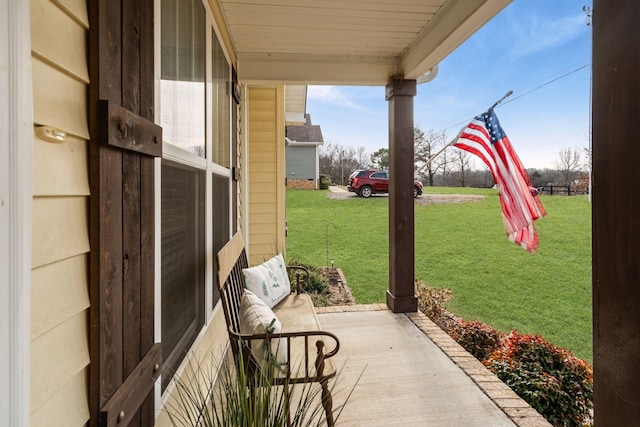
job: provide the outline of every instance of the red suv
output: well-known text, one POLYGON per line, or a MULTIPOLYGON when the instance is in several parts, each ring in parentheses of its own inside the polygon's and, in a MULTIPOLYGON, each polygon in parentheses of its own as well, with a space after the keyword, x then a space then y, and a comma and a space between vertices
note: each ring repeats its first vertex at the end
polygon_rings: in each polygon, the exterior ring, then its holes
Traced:
MULTIPOLYGON (((370 197, 373 193, 388 193, 388 171, 384 170, 360 170, 352 173, 349 178, 348 189, 349 191, 366 198, 370 197)), ((414 179, 413 194, 414 198, 422 194, 423 192, 423 184, 414 179)))

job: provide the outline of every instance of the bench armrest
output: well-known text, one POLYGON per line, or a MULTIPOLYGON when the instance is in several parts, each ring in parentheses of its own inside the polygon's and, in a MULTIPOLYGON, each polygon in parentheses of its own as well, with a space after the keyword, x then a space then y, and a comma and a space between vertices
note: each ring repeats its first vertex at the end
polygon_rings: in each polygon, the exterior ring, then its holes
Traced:
MULTIPOLYGON (((336 355, 340 348, 340 344, 339 340, 334 334, 324 331, 310 331, 284 332, 280 334, 240 334, 229 328, 230 337, 238 342, 238 348, 245 346, 250 350, 252 341, 262 341, 266 340, 269 346, 271 340, 278 339, 287 339, 287 358, 286 363, 290 366, 292 359, 292 339, 297 338, 304 338, 304 353, 302 361, 304 362, 304 376, 300 377, 299 373, 295 373, 301 378, 317 377, 317 375, 311 375, 311 367, 319 368, 317 364, 336 355), (314 338, 317 338, 312 347, 310 344, 314 338), (329 351, 323 351, 326 345, 329 351)), ((296 357, 295 360, 300 360, 296 357)))
POLYGON ((339 339, 332 333, 324 331, 309 331, 289 332, 285 332, 278 334, 241 334, 236 332, 230 328, 229 332, 232 337, 237 340, 249 341, 271 339, 286 339, 289 345, 292 338, 306 337, 306 341, 311 337, 318 337, 320 338, 325 337, 330 338, 333 343, 333 346, 330 351, 324 353, 326 359, 332 357, 339 351, 340 347, 339 339))
POLYGON ((310 274, 308 269, 302 266, 292 265, 286 267, 287 271, 289 275, 290 281, 295 284, 295 290, 298 295, 302 292, 302 285, 308 281, 310 274))

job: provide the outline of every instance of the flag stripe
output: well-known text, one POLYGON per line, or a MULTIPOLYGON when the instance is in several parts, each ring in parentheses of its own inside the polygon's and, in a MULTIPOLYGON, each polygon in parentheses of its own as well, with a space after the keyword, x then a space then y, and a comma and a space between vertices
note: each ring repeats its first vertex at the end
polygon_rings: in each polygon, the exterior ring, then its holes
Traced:
POLYGON ((481 115, 476 117, 460 133, 454 145, 479 157, 489 168, 500 193, 500 200, 505 230, 510 240, 531 252, 538 248, 539 240, 533 222, 546 214, 537 195, 531 192, 531 182, 526 171, 501 126, 492 108, 481 115))

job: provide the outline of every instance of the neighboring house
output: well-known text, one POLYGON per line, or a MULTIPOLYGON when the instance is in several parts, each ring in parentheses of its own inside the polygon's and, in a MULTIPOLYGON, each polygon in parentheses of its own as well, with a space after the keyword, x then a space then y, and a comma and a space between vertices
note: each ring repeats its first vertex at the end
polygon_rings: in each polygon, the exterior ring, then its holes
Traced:
POLYGON ((319 175, 319 146, 323 144, 323 138, 320 126, 312 124, 310 114, 305 114, 305 123, 302 125, 286 125, 286 166, 287 188, 318 189, 319 175))
MULTIPOLYGON (((216 253, 237 230, 244 233, 251 265, 285 249, 285 87, 313 84, 387 85, 392 182, 389 201, 389 306, 394 312, 416 310, 413 282, 413 197, 400 189, 413 181, 412 118, 416 81, 510 2, 506 0, 475 0, 312 2, 217 0, 1 0, 0 9, 0 221, 0 426, 169 425, 164 409, 172 398, 173 379, 182 375, 185 364, 222 357, 229 342, 217 291, 216 253)), ((636 271, 637 250, 606 263, 613 244, 599 225, 605 215, 615 215, 614 225, 636 220, 637 214, 621 202, 594 219, 594 235, 601 237, 602 246, 594 245, 594 258, 619 269, 601 277, 602 284, 626 271, 636 271)), ((626 339, 606 353, 618 370, 608 377, 613 383, 634 379, 626 339)), ((611 132, 626 150, 603 150, 605 155, 638 156, 631 135, 611 132)), ((635 1, 609 6, 599 3, 597 16, 622 7, 620 16, 636 17, 640 11, 635 1)), ((638 401, 630 388, 620 388, 621 397, 610 407, 620 412, 638 401)), ((608 51, 617 49, 636 34, 633 29, 607 41, 608 51)), ((608 104, 634 110, 635 93, 608 104)), ((614 321, 607 330, 594 329, 594 335, 622 336, 614 321)), ((622 28, 614 18, 596 22, 594 29, 622 28)), ((637 71, 637 61, 623 69, 632 74, 611 80, 626 84, 637 71)), ((612 313, 621 314, 615 293, 607 292, 612 313)), ((607 114, 607 120, 625 120, 626 114, 607 114)), ((639 325, 627 315, 620 324, 639 325)), ((596 168, 596 176, 606 176, 606 170, 596 168)), ((600 130, 594 117, 594 136, 600 130)))

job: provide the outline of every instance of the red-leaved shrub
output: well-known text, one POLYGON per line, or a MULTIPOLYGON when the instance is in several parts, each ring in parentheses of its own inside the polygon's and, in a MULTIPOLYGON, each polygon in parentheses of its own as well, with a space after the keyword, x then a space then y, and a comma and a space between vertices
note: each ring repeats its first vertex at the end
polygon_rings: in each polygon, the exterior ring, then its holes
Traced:
POLYGON ((449 332, 452 338, 461 345, 470 353, 479 360, 483 361, 496 350, 498 349, 501 344, 503 334, 484 323, 477 321, 466 321, 460 318, 449 332))
POLYGON ((577 358, 570 352, 544 340, 541 336, 522 335, 514 331, 506 336, 483 323, 475 321, 469 322, 457 318, 446 310, 445 302, 452 298, 451 290, 427 287, 420 281, 416 281, 416 292, 419 308, 435 323, 450 335, 470 353, 480 360, 506 384, 555 426, 570 427, 580 427, 592 425, 593 370, 587 362, 577 358))
POLYGON ((575 357, 571 352, 556 346, 537 335, 523 335, 514 331, 504 338, 501 348, 493 352, 484 364, 521 397, 555 426, 570 427, 581 427, 590 423, 591 418, 593 390, 593 372, 591 366, 584 361, 575 357))

